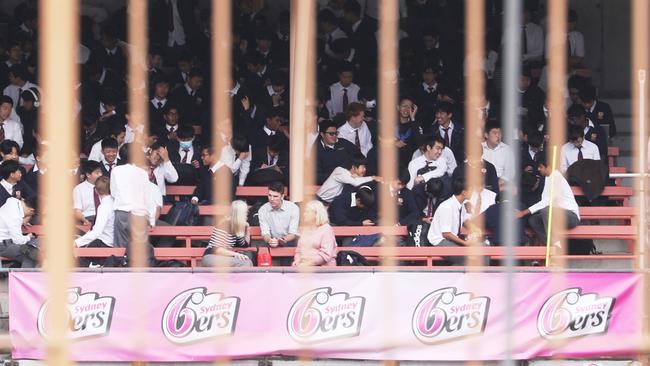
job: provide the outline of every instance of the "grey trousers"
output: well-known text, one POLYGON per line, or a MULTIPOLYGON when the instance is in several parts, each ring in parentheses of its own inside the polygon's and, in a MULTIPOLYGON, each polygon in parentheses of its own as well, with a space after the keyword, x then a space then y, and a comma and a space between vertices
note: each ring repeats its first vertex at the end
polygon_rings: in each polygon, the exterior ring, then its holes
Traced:
POLYGON ((114 231, 114 247, 119 248, 128 248, 131 240, 131 220, 142 220, 142 227, 145 229, 140 232, 133 232, 134 238, 139 241, 147 243, 148 241, 148 231, 147 218, 143 216, 132 215, 130 212, 115 210, 114 231))
MULTIPOLYGON (((445 260, 449 262, 453 265, 457 265, 461 266, 465 264, 465 258, 462 256, 452 256, 448 257, 444 257, 445 260)), ((444 239, 437 245, 435 246, 440 247, 459 247, 461 246, 449 240, 445 239, 444 239)))
POLYGON ((0 256, 8 258, 21 263, 21 268, 36 268, 38 262, 36 257, 38 254, 38 239, 33 239, 27 244, 20 245, 6 242, 0 242, 0 256))
POLYGON ((251 267, 254 265, 248 257, 244 260, 235 257, 213 254, 207 254, 202 258, 201 262, 201 266, 206 267, 212 267, 216 266, 221 267, 251 267))
MULTIPOLYGON (((529 223, 532 228, 545 246, 547 238, 549 208, 547 207, 530 216, 529 223)), ((566 224, 566 229, 571 229, 577 226, 580 221, 574 212, 567 210, 557 208, 557 213, 563 212, 566 218, 565 220, 566 224)))

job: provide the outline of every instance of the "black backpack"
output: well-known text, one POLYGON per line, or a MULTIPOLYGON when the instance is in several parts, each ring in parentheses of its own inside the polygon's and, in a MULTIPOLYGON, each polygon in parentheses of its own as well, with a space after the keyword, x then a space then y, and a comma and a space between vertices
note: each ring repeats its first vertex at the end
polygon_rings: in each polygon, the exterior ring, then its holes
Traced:
POLYGON ((368 266, 368 260, 362 255, 354 251, 340 251, 337 255, 336 260, 337 266, 368 266))
POLYGON ((198 206, 191 203, 187 201, 180 201, 174 203, 165 217, 165 221, 172 226, 193 226, 197 223, 199 215, 199 210, 198 206))

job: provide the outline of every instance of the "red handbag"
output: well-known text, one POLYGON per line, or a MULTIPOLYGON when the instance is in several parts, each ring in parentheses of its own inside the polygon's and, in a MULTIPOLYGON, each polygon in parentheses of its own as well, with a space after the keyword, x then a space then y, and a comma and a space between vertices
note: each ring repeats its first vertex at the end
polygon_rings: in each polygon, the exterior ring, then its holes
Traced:
POLYGON ((261 247, 263 248, 258 248, 257 259, 257 266, 260 267, 268 267, 272 266, 272 258, 270 253, 270 249, 267 247, 261 247))

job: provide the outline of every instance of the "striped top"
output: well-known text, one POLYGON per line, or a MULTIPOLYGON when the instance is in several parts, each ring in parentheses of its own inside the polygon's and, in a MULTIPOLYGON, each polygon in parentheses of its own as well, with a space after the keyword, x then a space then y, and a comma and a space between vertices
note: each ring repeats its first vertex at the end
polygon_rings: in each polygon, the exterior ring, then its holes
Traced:
POLYGON ((222 229, 215 227, 213 227, 212 233, 207 247, 204 255, 211 254, 215 254, 215 249, 220 247, 231 251, 233 247, 247 247, 248 245, 244 236, 236 236, 222 229))

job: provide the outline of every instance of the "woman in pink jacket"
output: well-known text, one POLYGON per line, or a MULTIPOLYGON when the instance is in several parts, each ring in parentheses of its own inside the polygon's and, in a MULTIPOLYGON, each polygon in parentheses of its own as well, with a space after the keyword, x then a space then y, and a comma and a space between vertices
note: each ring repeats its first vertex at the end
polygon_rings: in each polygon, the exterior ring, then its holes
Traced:
POLYGON ((309 202, 305 207, 303 215, 303 230, 297 245, 293 265, 296 266, 336 266, 336 248, 337 246, 333 229, 330 225, 327 211, 324 206, 320 201, 315 200, 309 202))

